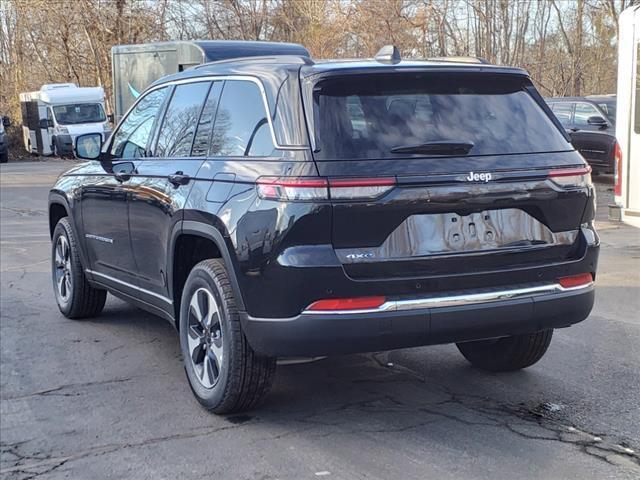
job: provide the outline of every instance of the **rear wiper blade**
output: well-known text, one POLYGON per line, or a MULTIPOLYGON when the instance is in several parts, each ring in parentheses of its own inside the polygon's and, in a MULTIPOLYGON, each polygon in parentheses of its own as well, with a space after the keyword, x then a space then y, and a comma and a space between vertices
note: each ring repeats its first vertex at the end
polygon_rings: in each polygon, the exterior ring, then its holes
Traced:
POLYGON ((436 141, 428 142, 416 145, 396 146, 389 151, 392 153, 420 153, 442 155, 455 154, 466 155, 474 147, 474 143, 470 142, 450 141, 444 140, 442 141, 436 141))

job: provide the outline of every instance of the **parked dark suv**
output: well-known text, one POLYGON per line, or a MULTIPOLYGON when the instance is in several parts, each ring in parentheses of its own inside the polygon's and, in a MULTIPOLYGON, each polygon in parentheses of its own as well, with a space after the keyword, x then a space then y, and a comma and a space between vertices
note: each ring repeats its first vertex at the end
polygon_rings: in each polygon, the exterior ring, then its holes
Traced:
POLYGON ((207 64, 157 81, 138 99, 103 147, 97 134, 77 138, 76 154, 91 160, 63 174, 49 194, 53 284, 60 311, 70 319, 99 315, 108 292, 170 320, 178 329, 188 381, 200 403, 217 413, 253 408, 270 388, 277 357, 320 356, 454 342, 474 366, 493 371, 517 370, 532 365, 544 355, 555 329, 585 320, 592 308, 599 241, 593 226, 594 196, 589 167, 577 152, 524 70, 473 63, 395 61, 391 59, 316 63, 305 57, 273 56, 207 64))
POLYGON ((552 110, 564 127, 569 135, 574 146, 595 170, 610 173, 614 173, 616 141, 615 133, 616 99, 615 95, 604 95, 600 96, 576 97, 566 97, 550 98, 546 100, 552 110))

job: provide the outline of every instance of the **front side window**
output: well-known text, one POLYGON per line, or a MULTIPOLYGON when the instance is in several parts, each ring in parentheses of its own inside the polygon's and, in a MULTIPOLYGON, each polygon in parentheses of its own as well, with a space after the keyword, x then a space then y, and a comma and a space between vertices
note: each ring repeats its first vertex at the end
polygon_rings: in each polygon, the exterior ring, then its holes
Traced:
POLYGON ((561 103, 552 103, 552 111, 556 116, 563 126, 567 127, 571 125, 572 117, 573 103, 565 102, 561 103))
POLYGON ((224 85, 215 121, 211 145, 211 155, 226 156, 269 156, 273 154, 274 147, 267 114, 259 87, 251 81, 237 80, 227 80, 224 85))
POLYGON ((576 103, 575 111, 574 116, 574 124, 577 126, 589 126, 588 121, 589 118, 594 116, 602 118, 602 116, 594 106, 590 104, 586 103, 576 103))
POLYGON ((169 90, 165 87, 149 93, 140 100, 129 114, 120 125, 113 135, 113 140, 110 152, 113 157, 120 158, 138 158, 146 156, 147 149, 154 122, 162 106, 168 91, 169 90))
POLYGON ((398 158, 415 155, 430 157, 465 155, 484 155, 549 152, 572 150, 571 146, 544 111, 524 88, 528 85, 522 78, 494 75, 394 73, 368 75, 365 81, 361 75, 330 78, 319 82, 314 89, 314 130, 316 143, 314 157, 319 160, 398 158))
POLYGON ((195 82, 176 86, 168 107, 161 127, 155 152, 156 157, 189 157, 194 136, 202 108, 212 82, 195 82))
POLYGON ((103 108, 100 103, 89 103, 85 104, 58 105, 53 107, 53 113, 59 125, 67 125, 89 123, 96 123, 106 121, 106 116, 103 108))
POLYGON ((598 105, 602 111, 606 114, 607 118, 613 123, 615 124, 617 111, 616 108, 617 103, 615 99, 610 100, 598 101, 598 105))

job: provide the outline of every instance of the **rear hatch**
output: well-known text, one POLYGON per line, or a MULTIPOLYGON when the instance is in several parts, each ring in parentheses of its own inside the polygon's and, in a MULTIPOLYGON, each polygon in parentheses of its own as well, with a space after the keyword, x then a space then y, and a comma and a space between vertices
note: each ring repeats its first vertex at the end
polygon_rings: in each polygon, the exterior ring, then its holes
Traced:
POLYGON ((392 73, 369 73, 365 75, 334 75, 318 80, 313 89, 312 139, 314 146, 314 158, 320 175, 329 179, 333 215, 332 244, 348 276, 358 279, 405 278, 502 269, 562 261, 580 255, 579 229, 590 194, 590 178, 584 162, 541 106, 542 101, 526 75, 498 73, 456 73, 404 72, 396 70, 392 73))

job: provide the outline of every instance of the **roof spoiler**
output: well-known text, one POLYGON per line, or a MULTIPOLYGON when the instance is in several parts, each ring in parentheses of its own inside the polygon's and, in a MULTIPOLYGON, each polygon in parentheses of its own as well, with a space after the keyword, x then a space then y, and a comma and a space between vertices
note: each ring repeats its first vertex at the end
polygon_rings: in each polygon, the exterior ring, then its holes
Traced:
POLYGON ((445 57, 431 57, 426 60, 431 61, 444 62, 461 63, 489 64, 492 64, 485 59, 481 57, 465 56, 447 56, 445 57))

